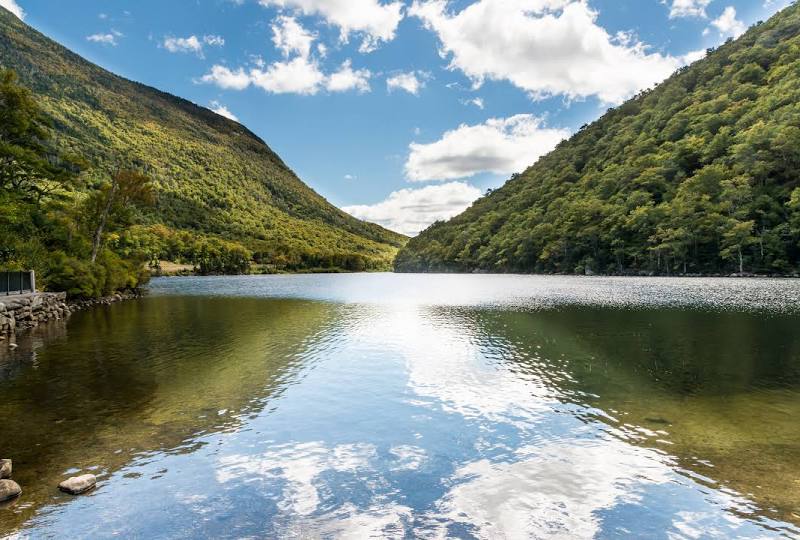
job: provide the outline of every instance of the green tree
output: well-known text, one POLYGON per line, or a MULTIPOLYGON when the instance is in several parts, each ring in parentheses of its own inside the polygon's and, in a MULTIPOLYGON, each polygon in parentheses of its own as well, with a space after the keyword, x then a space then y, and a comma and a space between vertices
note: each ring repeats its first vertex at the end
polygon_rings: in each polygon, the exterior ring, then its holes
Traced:
POLYGON ((752 235, 754 225, 754 221, 741 221, 734 219, 729 219, 724 222, 722 237, 722 245, 721 256, 725 258, 736 258, 738 261, 739 274, 744 272, 744 263, 743 250, 748 246, 752 245, 757 239, 752 235))
POLYGON ((0 74, 0 190, 23 201, 41 203, 44 198, 63 186, 73 178, 71 172, 66 165, 71 165, 59 156, 57 152, 46 144, 50 137, 49 126, 34 95, 26 88, 19 85, 16 73, 11 70, 2 70, 0 74))
POLYGON ((128 170, 121 170, 110 177, 110 181, 105 183, 88 198, 86 206, 93 226, 92 239, 92 246, 90 259, 93 264, 96 260, 104 239, 104 235, 119 228, 130 225, 132 214, 136 206, 151 205, 154 201, 154 193, 150 178, 137 172, 128 170))

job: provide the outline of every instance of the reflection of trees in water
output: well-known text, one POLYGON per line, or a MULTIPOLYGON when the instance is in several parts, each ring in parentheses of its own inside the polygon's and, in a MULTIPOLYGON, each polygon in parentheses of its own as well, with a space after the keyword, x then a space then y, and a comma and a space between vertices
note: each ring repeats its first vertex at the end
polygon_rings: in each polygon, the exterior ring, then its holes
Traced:
MULTIPOLYGON (((669 393, 681 395, 723 395, 755 389, 800 389, 800 337, 794 330, 800 322, 797 317, 783 316, 768 317, 742 313, 712 313, 689 311, 636 311, 571 308, 557 311, 529 312, 484 312, 474 315, 485 335, 503 336, 505 340, 518 346, 534 345, 542 347, 537 353, 545 364, 565 361, 584 387, 599 384, 615 384, 626 389, 643 384, 669 393), (610 376, 597 378, 597 370, 610 376)), ((531 357, 531 351, 522 350, 522 356, 531 357)))
POLYGON ((36 365, 37 357, 40 349, 67 337, 67 323, 65 319, 58 320, 54 319, 38 326, 21 332, 15 336, 13 341, 19 346, 15 350, 6 346, 7 341, 0 341, 0 384, 5 384, 18 376, 25 370, 36 365))
POLYGON ((798 317, 686 311, 638 311, 565 308, 557 311, 517 312, 462 310, 452 316, 465 318, 463 323, 475 329, 484 345, 503 352, 501 361, 507 369, 535 374, 565 401, 594 406, 621 420, 619 424, 601 416, 592 418, 611 424, 613 432, 634 443, 655 446, 678 457, 682 466, 750 495, 763 508, 778 508, 781 518, 798 523, 800 518, 792 512, 800 506, 800 473, 795 465, 800 462, 800 432, 795 425, 800 413, 800 336, 796 332, 798 317), (633 440, 625 423, 652 432, 667 431, 633 440), (672 445, 661 445, 656 439, 667 439, 672 445))
POLYGON ((25 502, 35 504, 4 520, 0 530, 20 524, 42 505, 57 496, 53 489, 67 468, 99 466, 108 474, 126 465, 136 453, 159 451, 186 452, 192 447, 190 440, 200 433, 237 427, 239 416, 257 413, 293 379, 304 364, 303 351, 333 315, 331 306, 311 302, 155 297, 75 314, 68 325, 69 341, 63 339, 64 325, 51 336, 41 336, 48 346, 35 351, 21 343, 3 385, 0 415, 3 419, 0 441, 2 452, 15 460, 15 477, 25 489, 25 502))

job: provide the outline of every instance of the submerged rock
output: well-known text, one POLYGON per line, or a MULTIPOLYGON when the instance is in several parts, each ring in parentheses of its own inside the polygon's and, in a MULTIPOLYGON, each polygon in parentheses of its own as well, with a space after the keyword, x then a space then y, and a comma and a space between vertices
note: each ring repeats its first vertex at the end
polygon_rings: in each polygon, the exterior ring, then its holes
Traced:
POLYGON ((670 425, 671 423, 670 421, 661 417, 646 417, 644 421, 655 424, 670 425))
POLYGON ((11 478, 12 474, 12 459, 0 459, 0 479, 6 479, 11 478))
POLYGON ((74 495, 82 494, 93 488, 96 484, 96 477, 91 474, 86 474, 78 477, 72 477, 60 483, 58 487, 61 491, 74 495))
POLYGON ((20 495, 22 491, 21 487, 15 482, 12 480, 4 479, 0 481, 0 502, 9 500, 14 498, 20 495))

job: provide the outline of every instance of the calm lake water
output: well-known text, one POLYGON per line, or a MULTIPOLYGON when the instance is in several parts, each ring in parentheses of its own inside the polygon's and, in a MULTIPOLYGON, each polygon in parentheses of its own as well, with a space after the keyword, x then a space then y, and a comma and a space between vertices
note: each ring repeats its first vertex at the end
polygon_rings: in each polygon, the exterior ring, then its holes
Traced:
POLYGON ((15 352, 0 346, 0 456, 14 458, 14 477, 25 490, 20 499, 0 509, 0 537, 121 538, 700 538, 800 538, 800 280, 666 279, 364 274, 336 275, 155 279, 146 298, 74 314, 68 322, 52 323, 20 338, 15 352), (55 487, 63 478, 87 471, 99 475, 98 489, 80 498, 60 494, 55 487))

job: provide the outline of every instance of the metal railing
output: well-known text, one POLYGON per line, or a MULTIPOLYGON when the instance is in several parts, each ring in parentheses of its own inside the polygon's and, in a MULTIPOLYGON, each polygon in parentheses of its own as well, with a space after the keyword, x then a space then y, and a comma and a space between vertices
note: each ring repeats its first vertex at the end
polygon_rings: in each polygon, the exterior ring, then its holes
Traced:
POLYGON ((35 279, 35 273, 32 271, 0 271, 0 295, 4 295, 32 293, 36 292, 35 279))

